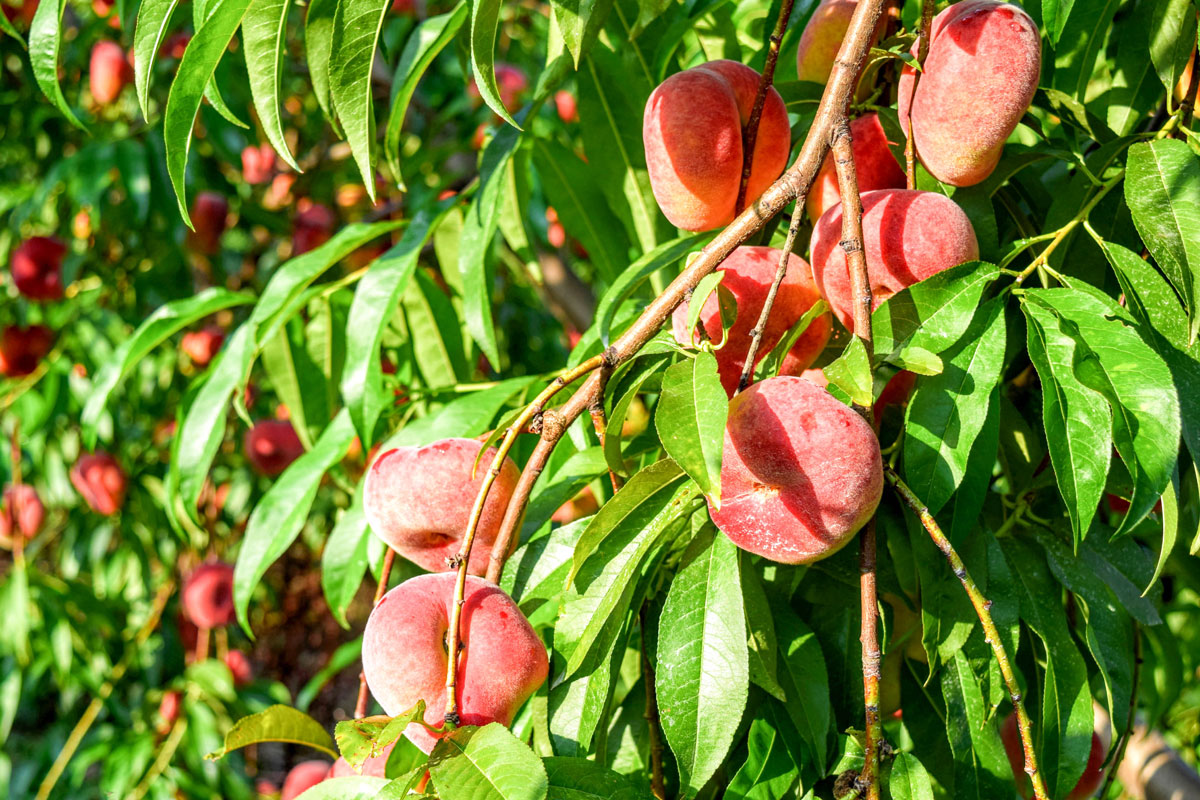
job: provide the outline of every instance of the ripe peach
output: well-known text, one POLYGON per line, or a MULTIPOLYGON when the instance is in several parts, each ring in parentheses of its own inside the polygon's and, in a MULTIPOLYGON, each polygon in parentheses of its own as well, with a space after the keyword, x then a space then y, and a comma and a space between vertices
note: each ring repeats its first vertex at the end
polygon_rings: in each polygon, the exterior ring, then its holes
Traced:
MULTIPOLYGON (((872 112, 855 119, 850 123, 850 128, 857 181, 860 192, 882 189, 901 189, 906 187, 906 176, 889 147, 888 141, 877 114, 872 112)), ((841 199, 834 162, 831 154, 826 157, 807 198, 807 208, 810 219, 815 222, 829 208, 839 203, 841 199)))
POLYGON ((133 80, 133 72, 125 53, 120 45, 112 41, 102 40, 93 45, 90 58, 89 81, 92 96, 100 106, 107 106, 117 99, 125 85, 133 80))
POLYGON ((1036 24, 1020 6, 988 0, 966 0, 944 9, 933 22, 927 59, 913 98, 914 71, 906 66, 899 82, 899 118, 907 133, 910 105, 917 155, 932 175, 943 182, 957 186, 970 186, 985 180, 998 165, 1004 144, 1031 103, 1039 79, 1041 62, 1040 35, 1036 24))
POLYGON ((243 171, 243 179, 248 183, 253 185, 265 183, 271 180, 275 169, 276 154, 272 146, 268 143, 264 143, 256 147, 251 145, 243 149, 241 156, 243 171))
MULTIPOLYGON (((858 0, 822 0, 811 16, 801 36, 797 51, 797 67, 799 80, 820 83, 827 82, 839 49, 848 29, 858 0)), ((886 14, 882 14, 877 25, 874 41, 878 41, 886 25, 886 14)))
POLYGON ((194 228, 188 237, 193 246, 202 253, 213 254, 219 250, 221 237, 227 226, 229 208, 227 200, 221 195, 214 192, 204 191, 197 195, 190 210, 190 215, 194 228))
POLYGON ((330 772, 330 766, 326 761, 313 759, 300 762, 288 772, 283 785, 280 800, 293 800, 309 789, 325 780, 330 772))
POLYGON ((233 676, 235 686, 242 686, 249 683, 253 677, 253 669, 249 659, 241 650, 228 650, 223 661, 229 669, 233 676))
MULTIPOLYGON (((862 193, 862 217, 863 243, 875 308, 896 292, 946 269, 979 258, 978 244, 972 225, 964 212, 953 200, 933 192, 887 189, 862 193)), ((841 204, 826 211, 815 225, 811 242, 811 258, 816 285, 847 329, 853 326, 853 300, 844 251, 840 245, 842 225, 841 204)))
POLYGON ((211 629, 223 626, 233 621, 235 617, 235 611, 233 597, 233 585, 234 569, 232 565, 218 561, 209 561, 196 568, 188 577, 182 592, 182 607, 187 616, 199 629, 211 629))
POLYGON ((45 513, 44 507, 35 489, 27 484, 5 487, 0 506, 0 546, 10 547, 15 534, 27 540, 35 536, 43 524, 45 513))
POLYGON ((225 336, 223 329, 215 325, 210 325, 198 331, 192 331, 184 334, 181 341, 181 350, 198 366, 203 367, 210 363, 222 346, 225 336))
POLYGON ((50 329, 42 325, 34 325, 27 327, 11 325, 5 328, 0 336, 0 375, 7 377, 21 377, 33 373, 41 360, 52 349, 54 337, 50 329))
POLYGON ((162 722, 160 729, 170 728, 178 718, 180 711, 182 698, 180 692, 172 690, 164 693, 161 700, 158 712, 162 722))
POLYGON ((883 481, 880 447, 871 426, 857 413, 808 380, 783 375, 757 383, 731 400, 724 438, 724 455, 721 473, 721 509, 709 508, 713 521, 737 546, 779 563, 809 563, 830 556, 848 542, 874 513, 881 497, 883 481))
POLYGON ((55 238, 38 236, 29 238, 13 251, 10 262, 10 267, 14 285, 21 294, 32 300, 40 301, 57 300, 63 296, 61 269, 62 260, 66 250, 65 244, 55 238))
MULTIPOLYGON (((742 246, 733 251, 719 268, 726 274, 721 285, 730 290, 737 302, 737 317, 729 333, 727 343, 716 353, 721 381, 730 397, 735 390, 750 347, 751 333, 757 322, 783 252, 774 248, 742 246)), ((755 362, 761 361, 797 321, 819 298, 809 265, 797 255, 791 253, 787 273, 781 284, 755 362)), ((784 359, 781 373, 795 376, 806 369, 821 353, 830 336, 831 320, 827 313, 811 322, 784 359)), ((715 293, 706 300, 700 319, 711 340, 720 341, 721 321, 717 297, 715 293)), ((687 329, 688 303, 677 307, 672 318, 674 335, 681 344, 690 344, 692 337, 687 329)))
POLYGON ((243 444, 245 455, 252 468, 261 474, 268 476, 274 476, 281 473, 304 452, 304 447, 290 422, 283 420, 259 420, 245 435, 243 444))
POLYGON ((70 480, 85 502, 94 512, 107 516, 115 514, 123 504, 127 487, 127 478, 122 468, 115 458, 106 452, 98 450, 94 453, 81 456, 72 468, 70 474, 70 480))
MULTIPOLYGON (((1010 763, 1019 794, 1027 800, 1033 796, 1028 776, 1024 770, 1024 752, 1020 737, 1016 713, 1011 713, 1005 720, 1001 727, 1001 739, 1010 763)), ((1105 748, 1100 736, 1093 732, 1091 742, 1091 747, 1083 774, 1065 800, 1084 800, 1093 796, 1100 786, 1104 776, 1102 768, 1105 757, 1105 748)))
MULTIPOLYGON (((643 136, 651 188, 661 209, 671 223, 688 231, 702 231, 725 225, 733 219, 743 165, 742 134, 752 110, 760 77, 754 69, 733 61, 718 60, 672 75, 656 88, 647 101, 643 123, 643 136)), ((784 103, 773 87, 767 95, 756 139, 752 170, 746 193, 746 205, 754 201, 783 172, 790 151, 790 127, 784 103)))
MULTIPOLYGON (((457 554, 475 501, 495 454, 490 448, 482 457, 472 479, 472 471, 483 444, 475 439, 452 438, 438 441, 423 447, 401 447, 384 452, 375 459, 368 471, 364 488, 364 510, 373 531, 397 553, 429 571, 438 572, 448 569, 447 559, 457 554)), ((506 459, 490 490, 476 532, 469 567, 471 574, 485 574, 492 546, 520 472, 512 459, 506 459)))
POLYGON ((294 225, 292 255, 296 256, 312 250, 329 240, 332 234, 335 223, 334 212, 326 206, 321 204, 310 204, 297 215, 294 225))
MULTIPOLYGON (((425 721, 434 726, 441 725, 445 708, 446 640, 454 599, 455 573, 439 573, 413 577, 388 592, 370 614, 363 636, 363 670, 370 690, 388 714, 398 715, 423 698, 427 706, 425 721)), ((473 575, 467 577, 461 613, 461 646, 456 683, 460 718, 463 725, 510 724, 517 709, 545 682, 549 669, 545 647, 513 600, 497 586, 473 575)), ((430 752, 436 740, 424 727, 414 723, 404 733, 425 752, 430 752)))
POLYGON ((559 117, 565 123, 573 123, 578 121, 577 101, 575 97, 571 92, 564 90, 560 90, 555 93, 554 98, 555 107, 559 117))

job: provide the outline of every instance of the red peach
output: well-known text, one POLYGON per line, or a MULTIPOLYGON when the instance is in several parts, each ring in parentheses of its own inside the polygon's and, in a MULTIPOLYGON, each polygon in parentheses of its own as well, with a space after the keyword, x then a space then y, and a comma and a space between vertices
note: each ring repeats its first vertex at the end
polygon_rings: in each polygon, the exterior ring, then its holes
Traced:
POLYGON ((280 800, 294 800, 306 791, 326 779, 330 771, 330 766, 327 762, 320 760, 307 760, 297 764, 288 772, 283 785, 280 800))
POLYGON ((198 331, 192 331, 183 335, 181 342, 181 350, 199 367, 207 366, 215 356, 222 346, 225 336, 223 329, 216 325, 210 325, 198 331))
MULTIPOLYGON (((861 195, 863 243, 872 293, 874 308, 900 290, 956 265, 978 259, 979 248, 973 227, 963 210, 950 198, 931 192, 889 189, 866 192, 861 195)), ((817 286, 843 324, 849 329, 853 323, 853 299, 844 251, 841 245, 842 217, 840 204, 826 211, 814 227, 811 243, 813 273, 817 286)))
POLYGON ((182 590, 182 604, 185 614, 198 628, 210 630, 231 623, 235 618, 233 591, 234 567, 221 561, 209 561, 196 568, 189 576, 182 590))
MULTIPOLYGON (((839 49, 849 27, 852 16, 857 5, 857 0, 822 0, 811 16, 801 36, 797 51, 797 67, 799 80, 820 83, 827 82, 839 49)), ((880 15, 873 40, 878 42, 886 25, 887 13, 880 15)))
MULTIPOLYGON (((496 452, 491 448, 480 457, 477 470, 475 464, 483 445, 474 439, 452 438, 438 441, 423 447, 400 447, 383 453, 375 459, 367 473, 364 488, 364 511, 373 531, 398 554, 433 573, 447 569, 447 559, 457 554, 477 496, 496 452)), ((519 476, 519 471, 512 459, 506 459, 490 490, 476 532, 469 567, 471 574, 481 575, 486 572, 491 550, 507 506, 519 476)))
MULTIPOLYGON (((735 390, 751 344, 751 332, 756 326, 783 252, 774 248, 742 246, 733 251, 719 268, 725 274, 721 285, 731 292, 737 302, 737 317, 728 334, 728 342, 716 353, 721 381, 730 397, 735 390)), ((796 254, 790 254, 786 276, 781 284, 755 362, 760 362, 820 296, 813 282, 810 266, 796 254)), ((821 353, 830 336, 831 320, 827 313, 811 322, 784 359, 781 374, 795 375, 807 368, 821 353)), ((721 323, 718 299, 715 292, 705 302, 700 319, 711 340, 720 341, 721 323)), ((692 337, 687 329, 688 303, 677 306, 673 316, 673 332, 679 343, 690 345, 692 337)))
POLYGON ((274 476, 281 473, 304 452, 304 448, 291 423, 285 420, 259 420, 246 434, 244 440, 244 451, 249 464, 259 473, 268 476, 274 476))
POLYGON ((54 337, 49 328, 39 325, 24 327, 9 325, 0 336, 0 375, 7 377, 21 377, 33 373, 41 360, 53 347, 54 337))
MULTIPOLYGON (((858 185, 860 192, 882 189, 901 189, 906 187, 906 176, 889 147, 888 141, 877 114, 872 112, 850 122, 850 130, 858 185)), ((826 157, 807 198, 807 208, 810 219, 815 222, 829 208, 841 201, 834 161, 831 154, 826 157)))
POLYGON ((206 191, 199 193, 194 200, 190 213, 194 229, 189 235, 189 239, 198 251, 208 254, 214 254, 219 250, 221 237, 227 227, 229 208, 227 200, 221 195, 214 192, 206 191))
POLYGON ((574 95, 568 91, 564 90, 558 90, 554 96, 554 102, 558 115, 563 122, 570 124, 578 121, 577 101, 574 95))
POLYGON ((35 536, 43 524, 45 513, 44 507, 35 489, 27 484, 6 487, 1 498, 3 502, 0 506, 0 545, 9 546, 16 534, 27 540, 35 536))
POLYGON ((271 180, 275 170, 276 152, 269 143, 264 143, 256 147, 251 144, 242 150, 241 156, 243 171, 243 179, 248 183, 253 185, 265 183, 271 180))
MULTIPOLYGON (((755 70, 736 62, 721 59, 672 75, 654 90, 646 105, 643 124, 643 137, 651 187, 663 214, 677 227, 691 231, 702 231, 725 225, 733 219, 743 166, 742 134, 751 114, 760 77, 755 70)), ((752 203, 783 172, 790 149, 790 127, 784 103, 775 88, 770 89, 762 112, 745 203, 752 203)))
POLYGON ((36 236, 26 240, 12 252, 10 267, 14 285, 21 294, 32 300, 40 301, 57 300, 63 296, 61 265, 66 249, 65 245, 56 238, 36 236))
POLYGON ((172 690, 164 693, 161 700, 158 712, 163 724, 161 728, 170 728, 178 718, 180 711, 182 698, 180 692, 172 690))
POLYGON ((124 50, 116 42, 101 40, 93 46, 90 58, 89 79, 91 94, 100 107, 108 105, 117 99, 125 85, 133 79, 132 71, 124 50))
MULTIPOLYGON (((454 602, 455 573, 439 573, 413 577, 388 592, 370 614, 363 636, 363 670, 370 690, 388 714, 398 715, 423 698, 427 706, 425 721, 436 726, 441 725, 445 708, 445 681, 448 657, 444 646, 454 602)), ((461 610, 461 646, 456 684, 460 718, 463 725, 510 724, 518 708, 547 680, 548 662, 545 647, 514 601, 496 585, 471 575, 467 577, 461 610)), ((427 754, 437 739, 416 722, 408 727, 404 734, 427 754)))
POLYGON ((93 453, 81 456, 72 468, 70 474, 70 480, 85 502, 94 512, 107 516, 115 514, 123 504, 127 487, 127 479, 125 473, 115 458, 106 452, 98 450, 93 453))
POLYGON ((551 520, 561 524, 565 524, 596 513, 599 507, 597 500, 590 487, 585 487, 576 496, 562 505, 552 515, 551 520))
POLYGON ((242 686, 249 683, 253 677, 253 669, 248 657, 241 650, 228 650, 223 661, 229 669, 233 676, 235 686, 242 686))
MULTIPOLYGON (((1001 739, 1011 766, 1018 791, 1027 800, 1033 796, 1028 776, 1024 770, 1024 751, 1020 736, 1016 714, 1012 713, 1005 720, 1001 728, 1001 739)), ((1100 736, 1093 732, 1091 742, 1091 747, 1083 774, 1065 800, 1084 800, 1093 796, 1099 788, 1104 776, 1102 768, 1105 757, 1105 748, 1100 736)))
POLYGON ((328 241, 331 237, 336 220, 333 211, 323 204, 310 204, 297 215, 294 225, 292 256, 299 255, 312 250, 328 241))
POLYGON ((731 400, 724 438, 720 509, 709 508, 714 523, 739 547, 779 563, 810 563, 831 555, 847 543, 875 512, 882 494, 883 480, 879 443, 872 428, 858 413, 809 381, 796 377, 782 376, 757 383, 731 400))

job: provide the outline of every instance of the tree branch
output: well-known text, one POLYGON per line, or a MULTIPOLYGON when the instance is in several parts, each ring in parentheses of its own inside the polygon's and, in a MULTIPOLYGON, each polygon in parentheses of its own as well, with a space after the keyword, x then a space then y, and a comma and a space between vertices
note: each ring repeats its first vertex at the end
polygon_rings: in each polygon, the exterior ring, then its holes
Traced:
MULTIPOLYGON (((1190 63, 1192 70, 1186 92, 1180 107, 1181 128, 1189 127, 1192 121, 1198 90, 1200 90, 1200 61, 1197 57, 1198 53, 1194 51, 1190 63)), ((1176 130, 1177 138, 1186 139, 1186 135, 1180 130, 1176 130)))
POLYGON ((646 622, 644 605, 639 611, 642 674, 646 700, 644 716, 647 722, 650 742, 651 776, 652 793, 656 800, 666 800, 666 795, 663 762, 664 747, 659 726, 659 717, 656 697, 655 674, 646 650, 645 629, 646 622))
MULTIPOLYGON (((396 553, 389 545, 387 549, 379 580, 373 600, 373 609, 378 605, 387 588, 396 553)), ((360 671, 359 682, 359 688, 354 715, 354 719, 360 719, 366 716, 369 699, 369 692, 364 671, 360 671)))

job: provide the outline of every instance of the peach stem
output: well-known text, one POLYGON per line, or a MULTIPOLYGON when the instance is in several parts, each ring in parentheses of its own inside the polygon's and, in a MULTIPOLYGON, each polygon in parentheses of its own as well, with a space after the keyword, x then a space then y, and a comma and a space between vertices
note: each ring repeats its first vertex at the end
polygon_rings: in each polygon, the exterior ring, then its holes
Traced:
MULTIPOLYGON (((389 547, 386 552, 373 602, 373 608, 378 605, 388 586, 391 571, 395 557, 395 551, 389 547)), ((369 692, 364 671, 360 671, 359 682, 359 689, 355 708, 354 719, 362 719, 366 714, 369 701, 369 692)))
MULTIPOLYGON (((917 85, 921 76, 920 70, 914 70, 909 101, 907 127, 908 134, 905 146, 905 150, 907 189, 912 190, 916 188, 915 147, 915 134, 912 123, 912 113, 917 85)), ((931 27, 935 2, 931 0, 922 0, 921 7, 921 19, 919 32, 917 61, 923 68, 928 52, 931 27)))

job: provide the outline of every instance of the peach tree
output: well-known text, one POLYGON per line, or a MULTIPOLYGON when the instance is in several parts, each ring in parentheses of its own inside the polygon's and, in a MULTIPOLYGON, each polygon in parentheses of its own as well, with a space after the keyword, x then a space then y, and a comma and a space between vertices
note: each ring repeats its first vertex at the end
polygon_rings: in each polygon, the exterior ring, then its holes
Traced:
POLYGON ((1200 454, 1200 145, 1195 129, 1197 9, 1185 0, 1046 0, 1023 7, 991 0, 464 2, 449 0, 93 0, 2 0, 0 248, 6 255, 0 316, 1 558, 0 782, 9 797, 433 798, 475 800, 1083 798, 1198 791, 1200 454))

